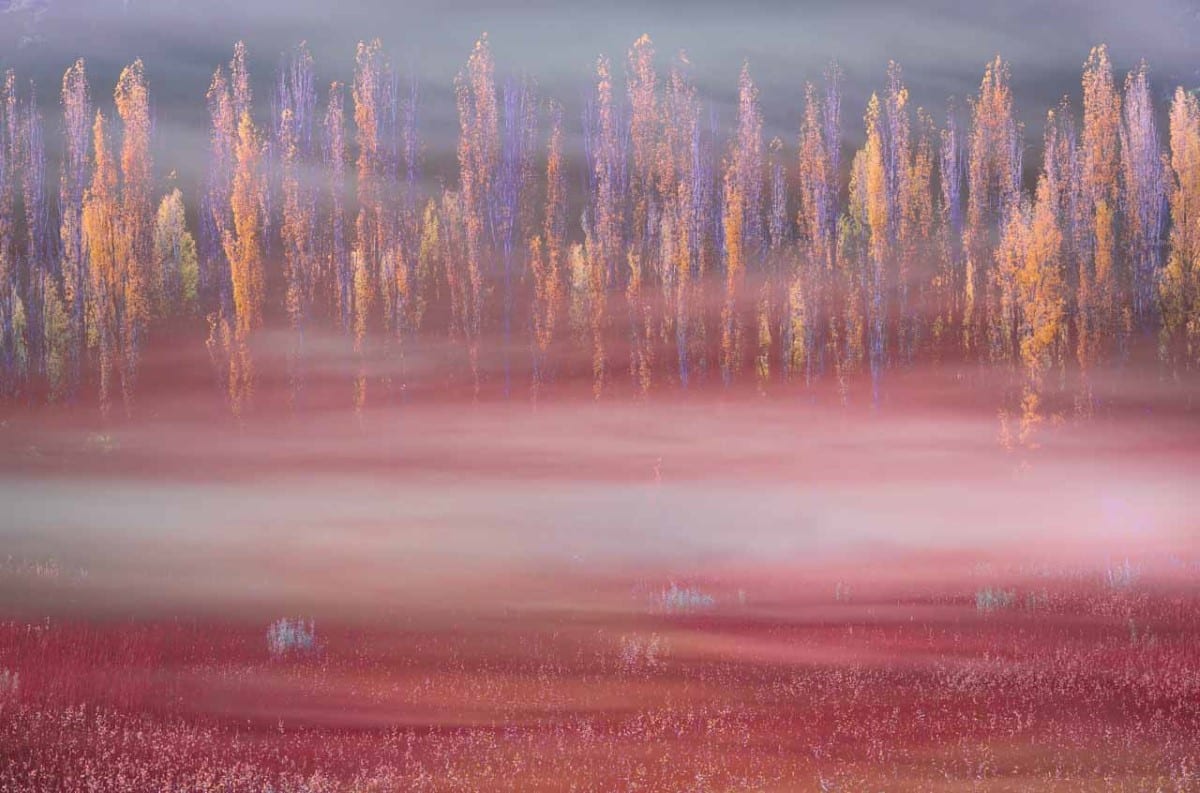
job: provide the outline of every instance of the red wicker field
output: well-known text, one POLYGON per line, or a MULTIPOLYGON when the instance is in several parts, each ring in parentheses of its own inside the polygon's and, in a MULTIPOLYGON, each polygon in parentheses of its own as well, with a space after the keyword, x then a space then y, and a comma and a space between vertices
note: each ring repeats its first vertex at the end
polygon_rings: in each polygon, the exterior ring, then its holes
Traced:
POLYGON ((382 610, 354 622, 316 618, 316 647, 272 656, 261 620, 206 617, 7 622, 0 633, 8 686, 0 712, 0 788, 8 790, 914 790, 1196 790, 1200 727, 1200 596, 1174 576, 1118 590, 1084 576, 1071 580, 988 574, 1005 603, 989 607, 964 579, 953 584, 872 583, 872 576, 833 583, 797 569, 769 577, 715 577, 702 583, 716 604, 687 610, 617 596, 618 581, 577 578, 588 606, 549 602, 522 610, 404 614, 382 610), (727 589, 730 580, 745 584, 754 595, 727 589))
POLYGON ((1150 413, 1133 408, 1146 395, 1112 393, 1093 416, 1046 421, 1037 448, 1004 449, 986 396, 965 400, 937 370, 893 380, 886 406, 830 404, 823 396, 708 394, 637 403, 560 396, 540 404, 415 399, 355 417, 343 409, 234 424, 161 389, 144 419, 97 433, 65 412, 15 413, 3 427, 7 560, 0 565, 0 791, 762 790, 1190 791, 1200 788, 1200 567, 1195 545, 1197 427, 1166 393, 1150 413))

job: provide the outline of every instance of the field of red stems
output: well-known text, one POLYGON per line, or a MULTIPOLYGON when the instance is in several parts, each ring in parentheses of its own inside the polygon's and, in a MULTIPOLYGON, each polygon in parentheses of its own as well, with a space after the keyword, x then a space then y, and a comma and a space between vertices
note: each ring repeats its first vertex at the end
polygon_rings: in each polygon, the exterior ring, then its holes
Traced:
POLYGON ((155 139, 178 120, 155 116, 163 64, 131 62, 108 95, 81 59, 66 69, 53 118, 14 71, 0 79, 0 793, 512 791, 1200 791, 1200 93, 1152 84, 1150 65, 1113 64, 1104 45, 1081 54, 1081 88, 1026 134, 1006 61, 981 62, 978 93, 945 107, 913 108, 900 66, 891 62, 866 107, 843 107, 845 73, 835 64, 788 98, 797 128, 768 142, 751 63, 729 79, 737 110, 723 122, 693 80, 689 55, 663 60, 644 35, 617 61, 600 57, 578 114, 496 63, 486 34, 469 51, 452 91, 458 126, 422 143, 422 92, 377 41, 361 43, 337 79, 300 44, 264 76, 239 42, 203 97, 208 135, 184 154, 155 139), (177 181, 172 156, 199 163, 177 181))
POLYGON ((260 371, 260 414, 240 422, 185 380, 167 378, 150 355, 138 419, 103 422, 71 406, 9 411, 0 430, 0 532, 0 791, 909 791, 1192 791, 1200 789, 1200 559, 1196 537, 1199 432, 1185 386, 1124 370, 1091 377, 1086 412, 1072 386, 1043 395, 1044 418, 1024 441, 1008 436, 1000 375, 953 365, 894 372, 877 388, 868 379, 769 395, 715 386, 662 398, 594 400, 587 374, 537 404, 500 396, 410 397, 368 409, 286 409, 287 378, 260 371))

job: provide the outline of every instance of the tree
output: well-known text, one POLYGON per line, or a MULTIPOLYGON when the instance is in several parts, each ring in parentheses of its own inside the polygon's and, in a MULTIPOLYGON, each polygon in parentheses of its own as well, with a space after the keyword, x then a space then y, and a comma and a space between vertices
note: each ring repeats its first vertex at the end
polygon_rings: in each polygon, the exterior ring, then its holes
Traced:
POLYGON ((964 291, 964 264, 963 249, 964 215, 962 192, 964 177, 963 142, 956 108, 952 102, 947 111, 945 127, 941 130, 938 165, 941 200, 939 209, 941 238, 940 251, 941 262, 935 280, 935 291, 938 296, 938 312, 933 331, 935 343, 940 344, 951 329, 964 327, 960 299, 964 291))
MULTIPOLYGON (((826 335, 831 339, 837 336, 839 323, 835 307, 844 293, 836 273, 838 241, 840 136, 840 68, 834 63, 827 71, 824 94, 820 96, 812 83, 806 85, 804 110, 799 143, 799 208, 797 214, 797 231, 800 247, 799 256, 792 260, 786 286, 784 324, 782 329, 784 374, 790 377, 803 367, 806 380, 811 379, 826 335), (826 323, 818 322, 823 314, 826 323)), ((775 176, 775 192, 782 190, 782 173, 775 176)))
POLYGON ((82 216, 89 161, 89 134, 91 130, 92 112, 84 61, 80 58, 63 76, 61 94, 63 113, 64 146, 59 195, 60 229, 59 233, 62 252, 62 296, 67 318, 66 387, 73 392, 81 383, 86 339, 85 311, 87 296, 88 267, 83 237, 82 216))
POLYGON ((865 117, 866 129, 866 143, 863 150, 865 200, 868 240, 867 246, 868 258, 866 301, 866 313, 868 332, 869 363, 873 381, 877 386, 886 355, 888 269, 891 256, 889 182, 888 166, 885 155, 880 103, 877 96, 872 94, 865 117))
POLYGON ((1056 201, 1051 180, 1044 171, 1040 177, 1032 207, 1026 199, 1011 208, 997 247, 995 276, 998 282, 998 312, 1004 319, 1004 327, 1015 347, 1024 373, 1018 441, 1023 445, 1034 448, 1033 434, 1042 420, 1040 409, 1044 374, 1052 363, 1054 350, 1065 336, 1064 324, 1066 297, 1061 261, 1063 236, 1059 224, 1056 201))
POLYGON ((1168 194, 1171 218, 1168 259, 1160 289, 1163 315, 1162 348, 1164 356, 1172 363, 1194 364, 1200 355, 1200 102, 1196 95, 1177 88, 1170 114, 1170 181, 1168 194))
POLYGON ((840 308, 843 315, 840 331, 830 340, 837 350, 836 362, 839 387, 845 400, 846 375, 859 368, 866 353, 868 309, 868 302, 871 291, 870 224, 868 189, 868 158, 866 147, 857 150, 850 167, 849 196, 846 210, 839 224, 838 255, 839 280, 843 297, 840 308))
POLYGON ((341 83, 333 82, 329 88, 327 109, 322 123, 324 164, 328 175, 328 230, 325 240, 325 262, 332 279, 330 302, 342 332, 350 333, 353 320, 353 298, 352 271, 346 246, 344 197, 345 185, 344 89, 341 83))
POLYGON ((726 277, 725 300, 721 315, 722 329, 720 365, 724 382, 728 387, 740 370, 743 329, 739 301, 745 278, 745 252, 744 231, 745 199, 739 187, 734 168, 730 167, 726 171, 724 182, 723 218, 726 277))
POLYGON ((18 266, 15 216, 16 206, 16 175, 18 171, 17 140, 18 115, 14 72, 7 71, 0 89, 0 354, 2 358, 0 372, 4 394, 15 394, 24 371, 24 357, 23 338, 24 310, 17 287, 18 266))
POLYGON ((154 230, 154 247, 156 270, 160 273, 161 287, 156 315, 164 319, 194 317, 198 308, 198 260, 195 240, 186 225, 185 206, 181 191, 176 188, 163 197, 157 209, 154 230))
POLYGON ((564 172, 561 107, 554 103, 551 107, 551 125, 547 151, 546 180, 546 204, 544 213, 542 234, 531 239, 529 254, 533 284, 533 393, 536 398, 547 376, 548 354, 555 335, 562 298, 562 269, 566 235, 566 185, 564 172))
POLYGON ((305 335, 310 318, 318 271, 317 223, 316 191, 303 172, 312 162, 314 150, 313 127, 316 104, 312 58, 303 42, 280 73, 277 104, 280 108, 276 126, 276 149, 280 162, 280 187, 282 195, 282 223, 280 229, 285 265, 285 303, 293 340, 288 356, 293 401, 301 384, 301 372, 305 335))
POLYGON ((31 85, 24 106, 20 111, 18 161, 21 173, 21 195, 25 235, 25 252, 17 284, 25 308, 27 327, 25 339, 29 360, 27 376, 33 379, 49 376, 50 396, 55 397, 61 394, 64 383, 65 334, 57 331, 58 317, 47 318, 47 310, 56 315, 61 311, 58 286, 59 269, 56 265, 57 253, 50 217, 50 206, 47 194, 45 145, 41 112, 37 104, 35 88, 31 85), (54 331, 52 340, 47 331, 54 331))
POLYGON ((629 51, 627 59, 627 92, 630 109, 629 132, 629 146, 632 163, 629 180, 629 191, 632 208, 629 238, 630 244, 640 261, 646 261, 658 229, 654 228, 654 217, 660 209, 659 198, 657 192, 659 173, 663 166, 659 159, 661 151, 661 136, 664 123, 658 98, 658 79, 654 66, 654 47, 649 35, 643 35, 636 40, 629 51))
POLYGON ((118 173, 112 157, 106 123, 102 112, 97 111, 93 126, 94 166, 91 183, 85 195, 82 215, 83 237, 86 248, 89 276, 89 341, 98 348, 99 366, 99 402, 101 410, 106 416, 110 406, 113 381, 118 375, 120 352, 119 330, 122 319, 124 290, 123 271, 124 254, 118 202, 118 173))
POLYGON ((934 250, 935 236, 934 226, 935 216, 933 173, 935 157, 934 150, 934 125, 929 115, 919 108, 916 144, 913 150, 911 162, 904 165, 907 171, 900 200, 900 214, 898 246, 901 265, 899 270, 900 292, 898 313, 899 321, 899 347, 906 360, 911 362, 923 330, 923 317, 927 308, 927 286, 930 280, 922 273, 917 273, 934 250), (914 284, 916 288, 916 299, 911 295, 914 284))
POLYGON ((113 96, 123 128, 119 167, 112 154, 104 114, 97 112, 93 126, 94 166, 92 181, 83 198, 82 235, 89 272, 89 316, 95 329, 89 335, 100 350, 100 406, 107 413, 115 380, 119 382, 126 411, 131 412, 140 354, 161 283, 154 265, 153 226, 150 204, 151 174, 149 97, 140 60, 123 70, 113 96))
POLYGON ((201 292, 207 285, 217 305, 209 315, 210 334, 208 346, 215 359, 220 355, 227 368, 227 391, 233 415, 240 417, 249 406, 253 394, 254 370, 250 344, 251 334, 262 325, 265 308, 266 276, 264 260, 265 218, 267 213, 266 182, 263 172, 264 141, 252 117, 252 98, 244 42, 236 43, 227 81, 221 68, 217 69, 207 95, 211 120, 211 155, 206 210, 202 215, 202 237, 219 241, 219 248, 209 249, 200 259, 208 264, 208 273, 201 271, 201 292))
POLYGON ((518 269, 523 261, 522 254, 527 246, 524 241, 532 231, 533 223, 532 196, 533 152, 537 134, 537 94, 531 80, 507 80, 502 91, 503 105, 500 167, 488 200, 488 212, 491 224, 493 242, 498 248, 502 281, 502 351, 505 397, 511 393, 511 369, 510 354, 514 306, 518 282, 524 279, 524 272, 518 269))
POLYGON ((1155 291, 1161 268, 1160 245, 1166 218, 1166 193, 1167 183, 1145 62, 1128 74, 1125 84, 1122 123, 1120 133, 1122 204, 1125 208, 1125 246, 1131 259, 1132 310, 1135 323, 1144 331, 1156 324, 1158 309, 1155 291))
POLYGON ((1039 380, 1052 362, 1053 349, 1064 335, 1066 296, 1060 256, 1063 236, 1059 225, 1054 198, 1044 173, 1039 179, 1029 224, 1027 247, 1017 277, 1018 290, 1022 319, 1020 338, 1020 358, 1031 378, 1039 380))
POLYGON ((999 226, 1020 196, 1020 179, 1022 163, 1021 128, 1014 118, 1008 66, 998 57, 986 67, 978 96, 971 103, 972 116, 967 169, 967 211, 963 245, 966 259, 963 305, 963 344, 968 349, 974 348, 990 324, 988 296, 984 293, 990 280, 988 272, 999 226))
POLYGON ((200 289, 202 306, 209 314, 210 326, 227 325, 232 319, 232 288, 230 280, 230 264, 226 257, 222 230, 232 225, 230 203, 238 122, 228 81, 223 67, 217 67, 206 96, 210 118, 210 152, 205 194, 202 200, 200 232, 200 289))
POLYGON ((264 187, 261 170, 262 140, 250 114, 249 105, 243 104, 238 123, 238 132, 234 155, 235 165, 230 201, 232 220, 231 227, 223 229, 223 244, 230 268, 234 314, 233 346, 230 357, 229 396, 234 414, 240 416, 248 406, 253 395, 254 371, 250 347, 250 336, 262 323, 265 299, 265 273, 262 248, 263 226, 261 207, 261 193, 264 187))
POLYGON ((462 207, 466 234, 467 299, 463 305, 462 319, 475 393, 479 392, 480 380, 478 358, 482 330, 484 294, 484 261, 490 251, 485 250, 486 241, 488 200, 497 176, 500 160, 499 121, 494 76, 494 62, 485 33, 476 43, 465 69, 455 79, 456 100, 460 125, 458 157, 462 207))
POLYGON ((660 156, 659 191, 663 198, 662 215, 659 226, 659 257, 664 303, 670 314, 664 322, 664 333, 675 342, 680 384, 686 388, 691 381, 696 363, 695 349, 701 345, 702 323, 692 316, 692 304, 698 302, 701 295, 696 284, 700 270, 698 238, 701 232, 697 211, 700 177, 698 173, 699 105, 694 87, 686 74, 687 60, 681 56, 672 68, 667 84, 663 112, 665 128, 663 150, 660 156))
POLYGON ((590 148, 592 184, 589 222, 592 245, 589 253, 603 270, 604 283, 608 288, 618 283, 619 262, 622 258, 623 234, 622 199, 625 181, 625 156, 621 141, 622 135, 613 96, 611 66, 607 57, 600 57, 596 65, 595 125, 589 132, 591 136, 590 148))
POLYGON ((569 319, 578 344, 590 351, 593 397, 599 400, 605 384, 607 365, 603 331, 606 306, 606 291, 604 287, 604 267, 592 257, 586 245, 575 244, 571 246, 568 256, 570 303, 569 319))
POLYGON ((1100 353, 1105 345, 1118 332, 1117 317, 1118 291, 1116 268, 1116 240, 1115 213, 1118 203, 1120 157, 1118 147, 1121 121, 1120 98, 1115 86, 1106 47, 1100 46, 1092 49, 1083 71, 1083 122, 1080 146, 1080 169, 1079 173, 1083 218, 1078 250, 1080 254, 1076 301, 1078 309, 1077 352, 1081 366, 1087 367, 1100 353))
POLYGON ((152 187, 151 122, 148 93, 142 62, 138 60, 121 72, 114 95, 117 113, 122 123, 120 210, 121 255, 125 258, 123 286, 124 298, 122 333, 123 361, 122 388, 127 410, 131 407, 141 353, 153 305, 161 287, 152 262, 152 232, 153 224, 152 187))
POLYGON ((742 305, 748 254, 761 255, 765 237, 762 226, 762 184, 763 166, 762 143, 762 116, 758 104, 758 93, 750 76, 748 65, 744 64, 739 81, 738 118, 736 136, 725 171, 722 210, 725 275, 725 302, 722 313, 721 368, 725 384, 730 385, 740 369, 744 343, 744 322, 742 305))
POLYGON ((731 163, 737 184, 737 189, 743 197, 742 208, 742 222, 745 232, 746 247, 752 257, 762 257, 767 241, 763 221, 763 196, 764 160, 762 132, 763 128, 763 119, 759 101, 759 92, 754 83, 747 63, 743 65, 738 84, 738 110, 736 134, 731 163))

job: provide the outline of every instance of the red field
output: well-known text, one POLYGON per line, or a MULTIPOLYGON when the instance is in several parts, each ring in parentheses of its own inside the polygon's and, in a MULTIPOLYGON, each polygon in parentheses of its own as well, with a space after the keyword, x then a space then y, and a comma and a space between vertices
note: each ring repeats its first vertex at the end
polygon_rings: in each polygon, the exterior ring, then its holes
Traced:
POLYGON ((8 621, 0 634, 9 687, 0 710, 0 788, 8 790, 985 790, 1195 790, 1200 746, 1200 598, 1176 576, 1116 591, 1084 575, 1073 581, 987 574, 991 582, 1010 580, 1011 603, 989 610, 966 585, 876 584, 857 576, 835 584, 797 568, 765 578, 736 577, 756 595, 728 591, 730 576, 703 581, 715 605, 672 614, 651 598, 618 597, 619 582, 580 578, 574 606, 556 602, 483 614, 455 609, 413 615, 382 608, 356 622, 316 619, 316 649, 275 658, 269 653, 262 620, 206 618, 8 621))
POLYGON ((807 391, 770 396, 702 393, 640 403, 559 396, 542 402, 413 400, 367 411, 263 412, 242 425, 181 398, 192 386, 160 387, 137 421, 96 429, 69 409, 13 412, 2 427, 5 560, 0 569, 0 791, 765 790, 1200 790, 1200 559, 1196 552, 1197 427, 1185 408, 1186 389, 1109 388, 1090 417, 1050 414, 1034 447, 1003 448, 991 388, 962 388, 962 373, 934 370, 894 375, 884 405, 839 404, 835 394, 807 391))

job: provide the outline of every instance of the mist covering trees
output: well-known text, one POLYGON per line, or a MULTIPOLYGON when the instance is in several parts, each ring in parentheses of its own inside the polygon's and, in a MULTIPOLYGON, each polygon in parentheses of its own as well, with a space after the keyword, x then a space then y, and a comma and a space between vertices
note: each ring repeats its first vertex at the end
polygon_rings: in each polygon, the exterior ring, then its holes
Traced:
POLYGON ((622 68, 601 56, 583 118, 575 123, 527 77, 500 80, 486 35, 477 42, 453 86, 458 116, 457 178, 431 189, 422 178, 418 86, 401 78, 378 41, 359 44, 351 85, 318 86, 307 46, 285 54, 268 101, 254 102, 243 43, 214 75, 206 99, 211 123, 202 194, 188 197, 155 167, 150 79, 139 60, 122 72, 109 110, 95 107, 83 61, 68 68, 61 84, 61 120, 47 126, 32 95, 10 71, 0 86, 0 385, 8 398, 96 399, 105 412, 117 398, 132 412, 143 354, 156 330, 173 323, 203 336, 234 413, 254 405, 254 342, 263 325, 287 327, 292 399, 302 392, 309 338, 316 332, 343 334, 357 359, 351 399, 359 407, 407 388, 407 357, 421 340, 446 338, 475 394, 499 360, 504 391, 541 394, 558 378, 587 376, 597 397, 624 381, 637 393, 704 383, 803 383, 864 373, 877 384, 889 367, 954 357, 1008 366, 1020 375, 1026 409, 1050 371, 1087 370, 1151 347, 1170 374, 1200 364, 1200 107, 1194 94, 1177 90, 1162 137, 1144 63, 1118 81, 1104 47, 1094 48, 1083 65, 1080 106, 1067 100, 1046 115, 1040 170, 1030 191, 1022 187, 1026 132, 1016 120, 1008 65, 998 57, 986 65, 976 95, 933 111, 912 107, 897 63, 863 112, 864 144, 851 153, 843 140, 842 74, 835 65, 797 95, 801 120, 793 140, 764 140, 760 98, 749 62, 737 77, 737 114, 724 132, 697 94, 683 53, 662 71, 649 36, 634 41, 622 68), (582 131, 584 168, 570 168, 567 141, 572 130, 582 131), (46 163, 45 134, 62 135, 60 162, 46 163), (60 179, 56 200, 47 184, 48 172, 60 179))

